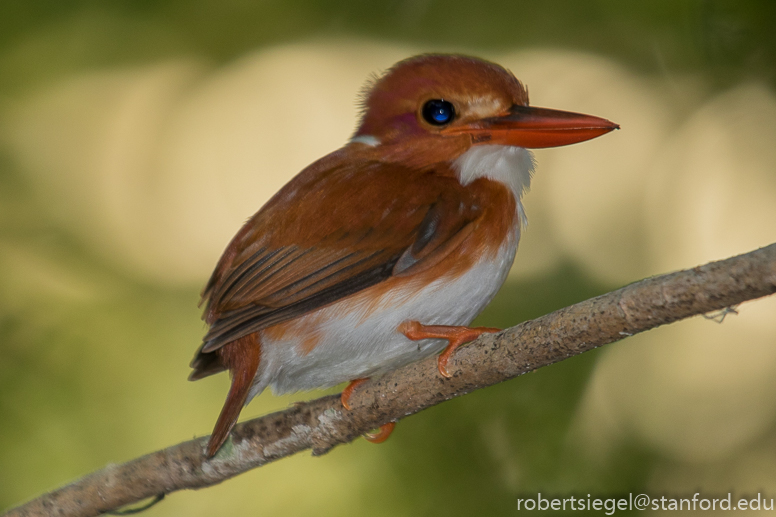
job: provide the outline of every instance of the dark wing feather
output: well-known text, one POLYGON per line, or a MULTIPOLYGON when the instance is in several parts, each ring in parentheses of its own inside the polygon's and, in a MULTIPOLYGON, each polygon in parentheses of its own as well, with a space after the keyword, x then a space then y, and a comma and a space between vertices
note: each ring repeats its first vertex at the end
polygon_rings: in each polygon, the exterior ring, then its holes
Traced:
MULTIPOLYGON (((261 298, 256 298, 257 302, 245 304, 220 312, 204 339, 206 343, 202 350, 205 354, 240 337, 309 312, 373 285, 390 276, 393 266, 401 253, 388 250, 380 250, 369 254, 361 254, 331 263, 323 262, 309 269, 294 269, 295 275, 303 277, 286 283, 271 282, 278 287, 261 298)), ((258 286, 244 293, 250 295, 251 291, 263 291, 262 286, 258 286)), ((230 300, 223 306, 235 306, 234 300, 230 300)))
POLYGON ((428 268, 446 255, 469 235, 481 210, 455 178, 437 171, 419 171, 393 164, 370 162, 357 167, 337 166, 317 171, 314 165, 289 183, 243 227, 226 250, 203 294, 207 303, 205 318, 211 326, 192 365, 206 365, 202 356, 238 338, 313 311, 376 284, 393 275, 408 275, 428 268))

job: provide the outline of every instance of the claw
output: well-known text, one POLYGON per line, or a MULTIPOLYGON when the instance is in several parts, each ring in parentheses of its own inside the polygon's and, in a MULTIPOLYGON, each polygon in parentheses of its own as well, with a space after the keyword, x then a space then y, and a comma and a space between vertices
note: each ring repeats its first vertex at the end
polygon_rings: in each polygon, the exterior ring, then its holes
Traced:
POLYGON ((343 406, 346 410, 351 410, 352 408, 349 403, 349 400, 355 388, 369 379, 365 378, 359 378, 351 381, 341 394, 341 402, 343 406))
MULTIPOLYGON (((395 427, 395 421, 382 425, 376 433, 366 433, 362 436, 369 442, 377 444, 381 443, 388 439, 395 427)), ((348 411, 352 409, 351 405, 349 403, 349 399, 356 387, 368 380, 367 378, 361 378, 351 381, 341 394, 341 402, 344 408, 348 411)))
POLYGON ((373 433, 364 433, 363 438, 372 443, 378 444, 383 442, 389 438, 395 427, 395 422, 389 422, 389 423, 382 425, 377 432, 373 433))
POLYGON ((423 325, 416 321, 412 321, 402 324, 398 330, 411 340, 416 340, 432 338, 447 340, 449 344, 440 355, 438 358, 438 369, 441 375, 446 378, 451 378, 452 376, 447 370, 447 364, 450 358, 458 347, 477 338, 484 333, 491 333, 500 332, 501 329, 485 327, 477 327, 475 328, 463 326, 423 325))

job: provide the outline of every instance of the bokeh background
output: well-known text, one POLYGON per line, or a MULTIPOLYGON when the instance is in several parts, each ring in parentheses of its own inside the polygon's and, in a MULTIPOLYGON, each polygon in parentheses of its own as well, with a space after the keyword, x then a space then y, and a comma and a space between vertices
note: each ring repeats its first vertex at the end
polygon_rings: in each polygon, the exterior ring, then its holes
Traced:
MULTIPOLYGON (((357 122, 357 94, 368 76, 411 54, 432 51, 464 52, 491 59, 509 68, 530 87, 532 104, 595 114, 619 122, 623 130, 581 145, 537 152, 539 167, 526 202, 530 222, 508 283, 478 323, 507 327, 644 277, 731 256, 776 241, 776 2, 764 1, 662 0, 647 2, 548 0, 515 1, 347 0, 1 0, 0 5, 0 510, 110 463, 120 462, 210 431, 228 387, 226 375, 189 384, 187 365, 203 334, 197 295, 226 243, 247 217, 300 168, 345 143, 357 122)), ((642 492, 668 495, 776 492, 776 298, 743 304, 721 324, 700 317, 646 333, 434 408, 402 421, 393 437, 381 447, 358 441, 319 459, 300 454, 205 490, 173 494, 146 515, 514 515, 518 495, 601 496, 642 492)), ((244 418, 274 411, 318 392, 284 398, 262 393, 243 413, 244 418)))

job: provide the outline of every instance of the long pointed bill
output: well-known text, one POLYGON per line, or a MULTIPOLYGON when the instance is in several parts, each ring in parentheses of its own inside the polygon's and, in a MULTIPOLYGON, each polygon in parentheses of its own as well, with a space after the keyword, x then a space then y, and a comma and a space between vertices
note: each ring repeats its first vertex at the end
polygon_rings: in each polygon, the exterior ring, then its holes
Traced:
POLYGON ((543 108, 516 105, 512 107, 507 115, 483 119, 464 126, 455 126, 442 131, 446 134, 471 134, 475 143, 486 143, 533 148, 542 148, 562 146, 585 141, 602 135, 615 129, 619 129, 619 125, 603 118, 576 113, 543 108))

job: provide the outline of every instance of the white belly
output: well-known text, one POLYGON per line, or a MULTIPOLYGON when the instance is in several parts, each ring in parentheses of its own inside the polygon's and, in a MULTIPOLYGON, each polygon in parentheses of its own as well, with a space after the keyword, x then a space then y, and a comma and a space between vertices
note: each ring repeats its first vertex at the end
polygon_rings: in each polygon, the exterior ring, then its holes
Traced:
POLYGON ((483 259, 468 271, 452 280, 443 278, 421 289, 393 291, 384 294, 376 305, 367 301, 359 302, 360 293, 317 311, 304 319, 294 339, 273 338, 271 332, 263 331, 261 364, 249 400, 269 385, 276 394, 333 386, 346 381, 380 374, 441 351, 446 345, 447 341, 434 339, 411 341, 397 330, 403 322, 414 320, 426 325, 468 325, 493 298, 505 280, 514 259, 519 236, 519 225, 493 258, 483 259), (308 353, 304 347, 305 335, 313 337, 317 345, 308 353))

